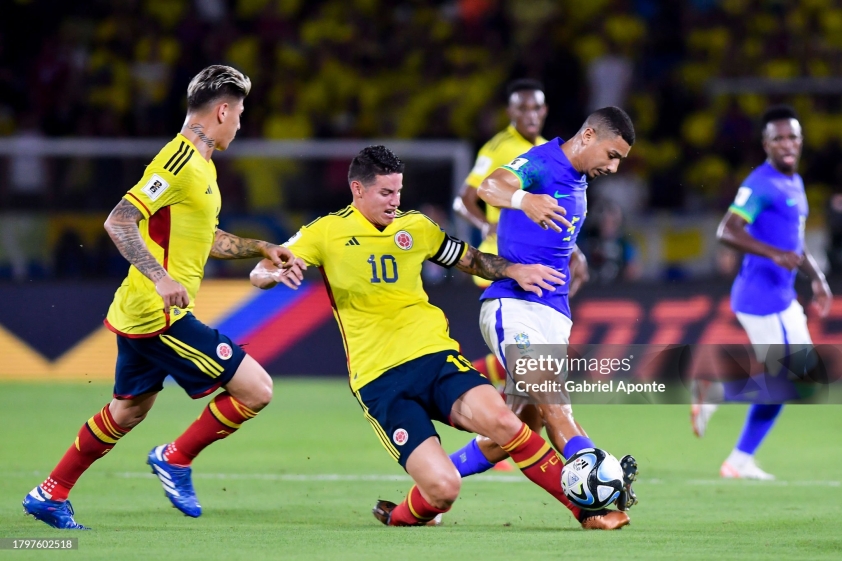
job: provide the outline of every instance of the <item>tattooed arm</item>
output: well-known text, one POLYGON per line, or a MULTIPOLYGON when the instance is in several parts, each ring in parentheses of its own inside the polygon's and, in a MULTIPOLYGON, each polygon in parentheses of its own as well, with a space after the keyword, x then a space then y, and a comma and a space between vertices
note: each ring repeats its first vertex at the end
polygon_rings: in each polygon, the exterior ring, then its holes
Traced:
POLYGON ((456 264, 456 268, 466 273, 490 280, 509 278, 513 279, 526 291, 542 296, 543 290, 554 291, 554 285, 564 284, 564 275, 556 270, 546 266, 537 264, 529 265, 512 263, 499 256, 482 252, 473 247, 469 246, 467 251, 460 261, 456 264))
POLYGON ((266 256, 266 250, 271 247, 279 247, 264 241, 244 238, 231 234, 220 229, 217 229, 214 242, 210 252, 210 256, 217 259, 238 259, 254 257, 262 257, 266 256))
MULTIPOLYGON (((214 242, 209 256, 219 259, 240 259, 254 257, 264 257, 269 265, 273 265, 276 270, 281 269, 286 277, 291 277, 290 280, 296 285, 300 285, 303 276, 301 271, 306 270, 306 266, 302 260, 297 258, 288 248, 264 241, 245 238, 240 237, 221 230, 217 229, 214 242)), ((285 278, 283 282, 289 287, 290 283, 285 278)))
POLYGON ((163 298, 165 311, 174 306, 183 308, 189 304, 189 297, 185 288, 171 277, 164 268, 151 253, 140 235, 138 224, 143 217, 142 213, 126 199, 122 199, 111 212, 104 225, 105 229, 123 256, 139 271, 154 283, 157 291, 163 298))

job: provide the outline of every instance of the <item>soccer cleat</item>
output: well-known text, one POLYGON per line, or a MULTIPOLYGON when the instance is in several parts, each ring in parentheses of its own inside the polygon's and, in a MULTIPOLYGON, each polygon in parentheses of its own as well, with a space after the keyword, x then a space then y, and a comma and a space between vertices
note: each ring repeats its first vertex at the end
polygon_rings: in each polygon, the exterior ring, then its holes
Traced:
MULTIPOLYGON (((379 521, 385 525, 389 526, 390 518, 392 510, 397 506, 396 504, 385 500, 378 500, 375 506, 372 510, 372 513, 375 517, 379 521)), ((440 512, 437 516, 423 524, 426 526, 439 526, 442 522, 442 515, 440 512)))
POLYGON ((36 519, 41 521, 54 528, 61 529, 89 530, 89 528, 77 523, 74 519, 74 510, 69 500, 61 501, 53 501, 45 498, 40 486, 32 490, 24 499, 22 503, 25 514, 32 516, 36 519))
POLYGON ((727 460, 723 463, 720 469, 720 477, 728 479, 773 480, 775 480, 775 476, 764 471, 756 464, 752 457, 741 465, 738 465, 727 460))
POLYGON ((590 530, 616 530, 631 523, 628 516, 625 512, 602 509, 595 511, 588 511, 582 510, 579 516, 579 521, 583 529, 590 530))
POLYGON ((620 511, 626 511, 639 502, 632 488, 632 483, 636 480, 638 473, 638 468, 636 460, 630 455, 626 455, 620 460, 620 464, 623 470, 623 474, 624 484, 623 489, 615 502, 615 504, 620 511))
POLYGON ((168 445, 164 444, 154 448, 149 452, 147 463, 152 469, 152 473, 158 477, 166 494, 173 506, 187 516, 196 518, 201 515, 201 507, 196 497, 191 478, 192 469, 188 467, 181 467, 170 464, 163 458, 163 452, 168 445))
POLYGON ((717 404, 722 402, 724 394, 724 389, 722 383, 700 379, 692 381, 690 389, 692 398, 691 415, 691 422, 694 434, 701 439, 704 436, 708 422, 719 406, 717 404))

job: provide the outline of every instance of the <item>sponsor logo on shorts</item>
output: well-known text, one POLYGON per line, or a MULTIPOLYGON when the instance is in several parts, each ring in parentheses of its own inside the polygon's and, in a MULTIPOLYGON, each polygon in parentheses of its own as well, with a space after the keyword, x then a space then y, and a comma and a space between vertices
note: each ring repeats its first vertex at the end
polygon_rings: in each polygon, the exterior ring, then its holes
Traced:
POLYGON ((221 343, 216 347, 216 352, 218 357, 223 360, 228 360, 233 356, 233 352, 232 348, 229 344, 225 343, 221 343))
POLYGON ((399 446, 404 445, 408 440, 408 433, 405 429, 399 428, 394 431, 393 436, 393 441, 399 446))
POLYGON ((514 339, 518 349, 524 350, 529 349, 530 345, 529 337, 527 333, 523 332, 515 335, 514 339))
POLYGON ((408 250, 412 248, 413 244, 413 238, 406 230, 402 230, 397 232, 394 239, 395 242, 398 247, 404 250, 408 250))

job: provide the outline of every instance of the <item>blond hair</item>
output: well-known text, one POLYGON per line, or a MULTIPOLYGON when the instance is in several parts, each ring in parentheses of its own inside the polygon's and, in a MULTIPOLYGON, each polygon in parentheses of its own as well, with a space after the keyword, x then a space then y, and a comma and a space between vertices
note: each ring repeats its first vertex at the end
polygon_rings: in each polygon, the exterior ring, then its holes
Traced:
POLYGON ((187 100, 188 110, 200 109, 212 102, 222 97, 233 97, 241 99, 247 96, 251 88, 251 80, 241 72, 232 67, 223 65, 212 65, 204 69, 191 80, 187 90, 187 100))

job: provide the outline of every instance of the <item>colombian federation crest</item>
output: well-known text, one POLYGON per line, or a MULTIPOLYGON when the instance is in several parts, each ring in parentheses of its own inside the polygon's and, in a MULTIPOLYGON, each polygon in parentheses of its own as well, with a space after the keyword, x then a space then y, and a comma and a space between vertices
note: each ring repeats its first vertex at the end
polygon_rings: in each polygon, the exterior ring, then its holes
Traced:
POLYGON ((530 347, 530 343, 529 339, 528 334, 522 332, 515 335, 514 339, 518 349, 525 350, 530 347))
POLYGON ((233 354, 233 350, 232 350, 231 346, 226 343, 220 343, 217 347, 216 352, 218 357, 223 360, 227 360, 231 358, 233 354))
POLYGON ((399 446, 404 445, 408 440, 408 433, 404 428, 399 428, 394 431, 393 436, 393 441, 399 446))
POLYGON ((413 238, 406 230, 402 230, 397 232, 394 238, 395 243, 400 249, 404 250, 408 250, 412 248, 413 244, 413 238))

